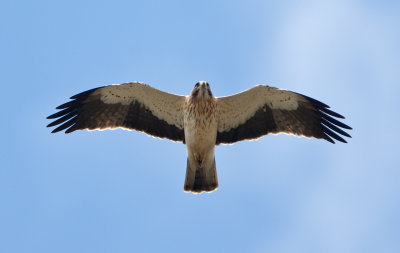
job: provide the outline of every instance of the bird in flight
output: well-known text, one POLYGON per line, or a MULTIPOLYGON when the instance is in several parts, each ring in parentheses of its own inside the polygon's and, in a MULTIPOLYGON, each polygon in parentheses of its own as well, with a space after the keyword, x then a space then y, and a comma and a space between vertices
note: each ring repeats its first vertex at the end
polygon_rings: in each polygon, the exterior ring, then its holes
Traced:
POLYGON ((239 141, 259 138, 270 133, 274 134, 283 133, 323 139, 332 143, 336 140, 346 144, 346 140, 341 136, 352 138, 343 129, 353 129, 335 118, 345 119, 343 116, 329 109, 329 106, 317 100, 301 94, 264 85, 259 85, 237 94, 223 97, 214 97, 208 83, 204 81, 196 83, 190 95, 186 96, 176 95, 162 91, 140 82, 133 82, 116 85, 110 85, 92 89, 73 96, 70 101, 57 107, 60 111, 47 117, 55 120, 46 127, 60 125, 51 132, 54 133, 65 130, 65 133, 86 129, 91 130, 121 128, 140 131, 155 137, 165 138, 178 142, 183 142, 187 147, 187 167, 184 187, 184 191, 196 193, 211 192, 217 189, 218 182, 214 152, 215 146, 221 144, 231 144, 239 141))

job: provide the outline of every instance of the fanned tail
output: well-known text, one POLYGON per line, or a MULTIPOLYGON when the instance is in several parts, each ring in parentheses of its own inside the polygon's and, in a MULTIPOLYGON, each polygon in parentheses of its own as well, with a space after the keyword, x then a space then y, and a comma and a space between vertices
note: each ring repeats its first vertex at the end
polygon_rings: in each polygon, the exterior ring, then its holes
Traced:
POLYGON ((214 159, 212 165, 208 167, 202 167, 196 163, 191 163, 197 165, 192 167, 188 158, 187 164, 187 168, 185 181, 184 190, 186 192, 200 193, 205 192, 212 192, 218 188, 218 180, 217 176, 215 158, 214 159))

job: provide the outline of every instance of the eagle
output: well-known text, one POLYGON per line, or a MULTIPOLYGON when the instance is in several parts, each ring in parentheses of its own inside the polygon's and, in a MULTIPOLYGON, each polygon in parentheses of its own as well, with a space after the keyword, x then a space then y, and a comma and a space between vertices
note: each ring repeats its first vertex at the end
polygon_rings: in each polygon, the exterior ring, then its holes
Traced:
POLYGON ((258 85, 235 95, 220 97, 215 97, 211 91, 209 83, 205 81, 198 81, 189 96, 176 95, 162 91, 140 82, 133 82, 104 86, 85 91, 71 97, 69 101, 55 108, 59 111, 46 118, 55 120, 46 127, 58 126, 51 133, 62 131, 69 133, 82 129, 96 130, 121 128, 140 131, 152 136, 186 144, 187 148, 187 167, 183 191, 195 193, 212 192, 218 188, 218 182, 214 150, 216 145, 223 144, 232 144, 239 141, 256 139, 268 134, 275 134, 282 133, 322 139, 332 143, 336 141, 347 143, 343 137, 352 137, 342 129, 353 129, 336 118, 344 119, 343 116, 331 110, 329 106, 313 98, 297 93, 265 85, 258 85))

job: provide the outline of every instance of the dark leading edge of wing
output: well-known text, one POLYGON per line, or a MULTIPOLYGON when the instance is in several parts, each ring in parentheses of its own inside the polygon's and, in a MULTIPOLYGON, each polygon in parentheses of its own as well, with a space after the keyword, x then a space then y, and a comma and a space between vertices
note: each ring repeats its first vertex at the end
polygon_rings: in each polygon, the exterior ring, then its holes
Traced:
POLYGON ((348 143, 340 135, 351 138, 351 136, 342 129, 352 129, 352 128, 332 117, 344 119, 343 116, 328 109, 329 106, 315 99, 299 94, 307 100, 307 102, 299 102, 299 107, 295 110, 272 109, 267 103, 255 112, 255 114, 244 123, 234 128, 221 132, 217 132, 217 144, 223 143, 228 144, 248 139, 255 139, 270 133, 286 133, 309 137, 314 137, 320 139, 324 139, 334 144, 336 140, 341 142, 348 143))
POLYGON ((46 127, 60 125, 51 132, 55 133, 66 129, 65 133, 70 133, 76 130, 88 129, 91 130, 97 129, 120 128, 132 129, 144 132, 155 137, 166 138, 176 141, 184 141, 184 131, 173 125, 168 124, 167 122, 154 116, 151 111, 142 104, 135 100, 128 104, 114 103, 116 104, 107 104, 101 101, 100 95, 93 95, 93 91, 103 87, 99 87, 78 94, 71 97, 72 100, 57 107, 60 111, 47 117, 47 119, 56 119, 46 127))

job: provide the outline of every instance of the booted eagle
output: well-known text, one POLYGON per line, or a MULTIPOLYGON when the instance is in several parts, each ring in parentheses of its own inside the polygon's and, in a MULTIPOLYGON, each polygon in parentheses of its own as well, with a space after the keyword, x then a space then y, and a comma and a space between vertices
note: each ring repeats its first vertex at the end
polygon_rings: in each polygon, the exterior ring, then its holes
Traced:
POLYGON ((52 133, 64 130, 66 134, 78 130, 112 129, 119 128, 141 131, 154 137, 165 138, 186 144, 188 157, 184 191, 197 193, 214 191, 218 186, 214 149, 215 145, 222 144, 229 144, 244 140, 256 139, 268 134, 286 133, 300 136, 313 137, 335 143, 334 140, 347 143, 340 135, 351 138, 344 130, 352 128, 334 118, 345 118, 341 115, 330 110, 329 106, 312 98, 293 92, 264 85, 259 85, 237 94, 224 97, 214 97, 207 82, 201 81, 196 84, 189 96, 176 95, 161 91, 143 83, 135 82, 100 87, 86 91, 71 97, 72 100, 57 107, 60 111, 48 117, 48 119, 57 119, 47 127, 59 125, 52 133))

